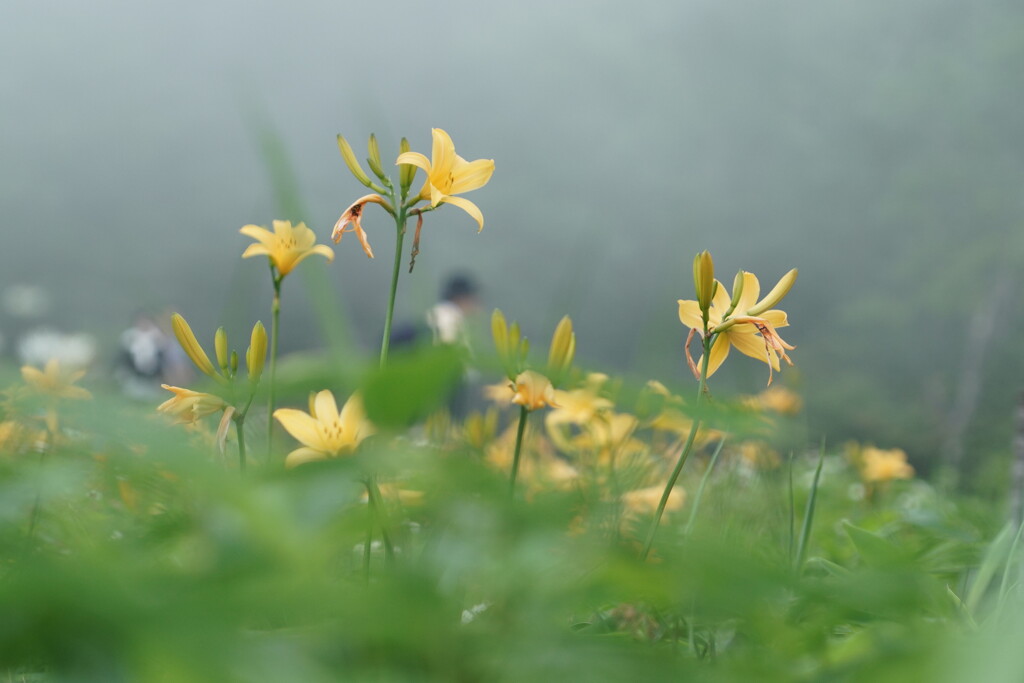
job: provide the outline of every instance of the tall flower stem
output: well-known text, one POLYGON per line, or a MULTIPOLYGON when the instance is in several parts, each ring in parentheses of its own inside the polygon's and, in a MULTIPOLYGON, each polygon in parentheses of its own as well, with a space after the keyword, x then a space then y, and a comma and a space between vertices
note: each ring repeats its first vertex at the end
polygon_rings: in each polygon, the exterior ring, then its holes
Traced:
POLYGON ((271 311, 272 315, 271 329, 268 398, 267 427, 267 457, 268 463, 272 454, 274 423, 273 415, 275 407, 276 366, 278 347, 280 308, 280 297, 282 278, 277 275, 275 269, 271 266, 273 278, 274 292, 271 311))
POLYGON ((244 434, 244 413, 242 415, 234 419, 238 443, 238 451, 240 472, 244 475, 246 471, 246 450, 244 434))
POLYGON ((509 492, 510 490, 510 497, 514 495, 515 488, 520 462, 523 438, 528 415, 528 411, 525 406, 521 406, 518 426, 511 470, 509 492))
POLYGON ((659 502, 651 528, 641 555, 641 560, 646 560, 649 554, 671 493, 690 454, 702 421, 699 416, 699 411, 702 401, 707 389, 706 385, 711 347, 714 337, 706 328, 703 337, 703 358, 701 367, 698 392, 695 404, 695 410, 698 414, 693 420, 686 442, 674 467, 659 502))
POLYGON ((373 521, 379 522, 380 526, 382 539, 385 550, 385 556, 389 565, 394 565, 394 548, 388 533, 382 496, 374 477, 370 476, 366 481, 368 501, 371 511, 371 531, 373 521))
POLYGON ((404 205, 399 204, 395 218, 396 224, 396 239, 394 263, 391 284, 380 356, 380 367, 384 367, 387 363, 391 334, 394 308, 401 265, 403 244, 406 231, 407 209, 404 205))

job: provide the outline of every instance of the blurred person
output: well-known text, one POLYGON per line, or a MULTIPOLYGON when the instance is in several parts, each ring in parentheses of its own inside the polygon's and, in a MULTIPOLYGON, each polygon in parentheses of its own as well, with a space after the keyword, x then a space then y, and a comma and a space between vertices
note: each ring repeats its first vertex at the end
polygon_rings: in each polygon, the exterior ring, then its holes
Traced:
POLYGON ((462 381, 451 397, 448 407, 452 416, 460 420, 467 414, 470 407, 470 398, 474 393, 471 388, 479 383, 479 373, 471 367, 470 360, 473 355, 468 329, 467 320, 480 310, 479 289, 474 279, 466 273, 457 273, 449 276, 441 290, 441 300, 426 312, 426 321, 431 333, 434 345, 445 344, 458 347, 463 356, 464 370, 462 381))
POLYGON ((164 377, 169 340, 154 318, 147 314, 139 312, 135 315, 132 325, 120 335, 118 355, 115 366, 115 378, 125 394, 133 398, 148 399, 158 394, 164 377))
POLYGON ((458 273, 449 277, 442 289, 440 302, 434 305, 426 314, 426 320, 435 344, 450 344, 459 345, 470 351, 470 344, 466 326, 466 318, 479 311, 480 305, 477 286, 472 277, 466 274, 458 273))

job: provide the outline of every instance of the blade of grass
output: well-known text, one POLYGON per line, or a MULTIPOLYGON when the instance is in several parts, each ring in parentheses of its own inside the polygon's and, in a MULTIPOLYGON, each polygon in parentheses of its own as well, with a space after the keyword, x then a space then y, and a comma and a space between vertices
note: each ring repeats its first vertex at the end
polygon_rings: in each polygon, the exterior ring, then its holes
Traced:
POLYGON ((690 515, 683 533, 684 538, 688 537, 695 522, 705 487, 712 471, 723 448, 727 437, 723 437, 713 453, 706 470, 702 477, 692 505, 690 515))
POLYGON ((792 564, 794 553, 795 531, 795 503, 793 479, 793 473, 794 455, 791 451, 789 456, 788 481, 789 511, 788 550, 787 556, 792 564))
POLYGON ((825 438, 823 437, 820 444, 818 461, 810 492, 805 510, 805 514, 797 547, 797 552, 794 564, 794 570, 798 575, 803 564, 809 538, 813 524, 813 520, 818 490, 825 452, 825 438))

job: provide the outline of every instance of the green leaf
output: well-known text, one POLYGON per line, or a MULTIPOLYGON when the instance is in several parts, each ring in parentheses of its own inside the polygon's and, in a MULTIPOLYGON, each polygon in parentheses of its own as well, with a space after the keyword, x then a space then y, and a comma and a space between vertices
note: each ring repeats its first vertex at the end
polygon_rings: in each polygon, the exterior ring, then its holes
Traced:
POLYGON ((872 567, 884 567, 906 563, 912 559, 906 550, 898 546, 887 539, 875 533, 848 523, 844 524, 845 530, 865 564, 872 567))
POLYGON ((444 405, 458 385, 463 372, 463 366, 460 352, 452 346, 437 346, 414 351, 404 355, 395 354, 390 357, 387 366, 372 373, 364 384, 363 395, 368 418, 375 424, 384 428, 405 428, 424 418, 432 411, 444 405))

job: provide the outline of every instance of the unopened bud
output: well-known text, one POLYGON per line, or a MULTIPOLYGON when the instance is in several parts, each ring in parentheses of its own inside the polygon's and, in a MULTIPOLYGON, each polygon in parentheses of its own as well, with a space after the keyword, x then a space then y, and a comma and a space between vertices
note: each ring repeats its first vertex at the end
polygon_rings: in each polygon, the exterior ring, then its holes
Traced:
POLYGON ((385 174, 381 162, 379 148, 375 135, 371 133, 368 143, 368 156, 367 160, 372 172, 386 184, 390 185, 390 180, 385 174))
MULTIPOLYGON (((401 189, 403 195, 407 193, 414 179, 416 173, 417 167, 411 164, 401 164, 399 176, 401 189)), ((412 150, 407 139, 403 137, 400 143, 400 155, 412 150)))
POLYGON ((259 380, 264 368, 268 345, 266 329, 260 320, 254 326, 251 334, 250 345, 246 353, 246 362, 250 381, 255 382, 259 380))
POLYGON ((730 305, 730 310, 735 310, 735 309, 739 302, 744 288, 745 276, 745 271, 740 270, 737 274, 734 280, 732 293, 732 297, 730 305))
POLYGON ((346 164, 350 171, 360 182, 369 187, 373 185, 369 177, 361 167, 351 147, 342 135, 338 134, 337 139, 339 150, 346 164))
POLYGON ((716 285, 714 275, 714 266, 710 253, 705 250, 696 256, 694 262, 694 281, 698 304, 702 313, 706 313, 709 309, 715 293, 716 285))
POLYGON ((759 315, 765 311, 771 309, 781 301, 788 293, 794 284, 798 274, 798 270, 794 268, 785 274, 768 294, 759 302, 748 311, 746 313, 753 316, 759 315))
POLYGON ((180 314, 175 313, 172 317, 172 328, 177 339, 182 348, 193 362, 203 373, 215 378, 219 377, 207 355, 199 343, 187 322, 180 314))
POLYGON ((226 333, 223 327, 219 327, 215 334, 215 351, 218 364, 222 371, 226 372, 228 364, 228 342, 226 333))

